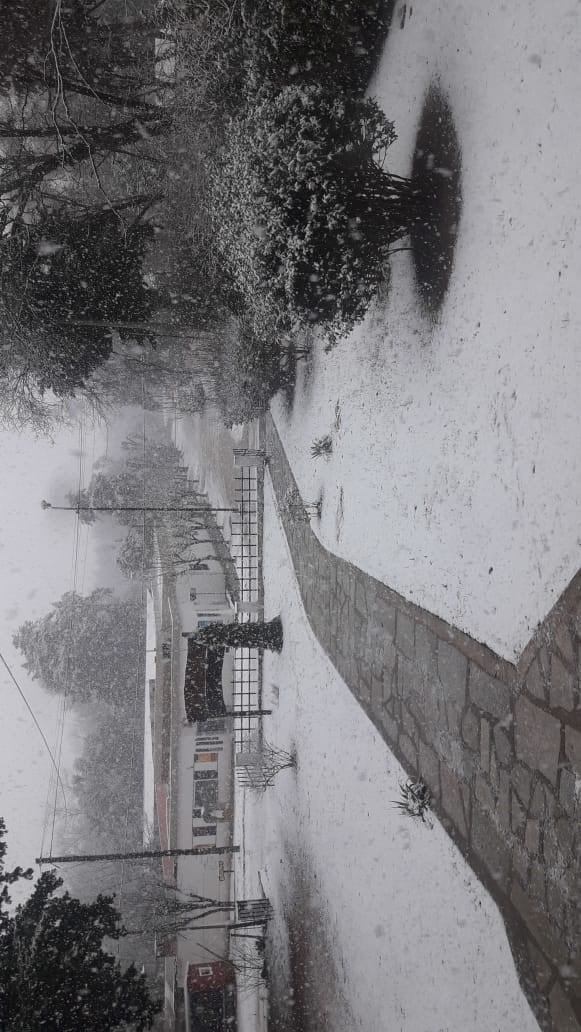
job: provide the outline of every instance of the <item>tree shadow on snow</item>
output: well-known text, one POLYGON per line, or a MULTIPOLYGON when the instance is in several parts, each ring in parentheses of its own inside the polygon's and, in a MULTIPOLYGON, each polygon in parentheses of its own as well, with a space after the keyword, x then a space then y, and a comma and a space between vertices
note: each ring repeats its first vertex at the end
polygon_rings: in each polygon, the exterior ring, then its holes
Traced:
POLYGON ((418 293, 424 310, 433 317, 437 315, 443 303, 450 284, 462 204, 461 181, 461 152, 450 105, 437 84, 432 84, 425 97, 414 153, 412 175, 427 202, 428 215, 415 223, 410 233, 410 241, 418 293))
POLYGON ((285 351, 284 362, 284 372, 280 392, 286 413, 289 418, 294 407, 298 382, 300 377, 303 392, 307 391, 312 380, 313 364, 313 340, 311 335, 308 331, 300 334, 297 340, 290 339, 285 351))

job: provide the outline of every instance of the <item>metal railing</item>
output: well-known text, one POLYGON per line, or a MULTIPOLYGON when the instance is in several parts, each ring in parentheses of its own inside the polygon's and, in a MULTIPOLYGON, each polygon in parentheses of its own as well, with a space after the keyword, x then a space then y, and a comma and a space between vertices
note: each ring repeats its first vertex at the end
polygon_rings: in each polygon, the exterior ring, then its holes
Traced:
MULTIPOLYGON (((256 458, 256 453, 250 453, 248 465, 244 464, 244 455, 239 455, 235 462, 235 502, 238 512, 231 518, 231 549, 239 584, 239 602, 237 606, 237 618, 240 623, 262 619, 264 598, 262 574, 262 538, 264 474, 263 463, 256 458)), ((240 648, 235 651, 234 665, 233 710, 244 711, 260 709, 262 697, 262 656, 260 650, 253 648, 240 648)), ((237 754, 250 751, 257 736, 261 736, 261 718, 256 716, 245 716, 235 720, 235 750, 237 754)))

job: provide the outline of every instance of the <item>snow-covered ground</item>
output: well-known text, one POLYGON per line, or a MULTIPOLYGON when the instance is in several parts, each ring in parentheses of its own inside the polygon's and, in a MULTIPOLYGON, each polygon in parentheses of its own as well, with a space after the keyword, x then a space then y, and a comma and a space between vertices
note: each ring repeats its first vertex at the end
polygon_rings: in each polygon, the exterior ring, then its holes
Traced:
MULTIPOLYGON (((174 413, 168 419, 175 444, 182 450, 185 462, 188 466, 190 478, 198 480, 198 489, 206 493, 213 506, 227 508, 234 504, 234 477, 233 448, 244 444, 246 430, 234 437, 224 426, 216 410, 209 405, 204 412, 197 415, 174 413)), ((217 514, 217 523, 222 526, 225 537, 229 537, 229 513, 217 514)))
POLYGON ((490 0, 485 5, 458 0, 412 0, 401 29, 401 3, 372 89, 400 134, 388 156, 388 166, 401 175, 409 173, 424 94, 429 84, 438 80, 452 107, 461 148, 463 205, 451 288, 436 326, 430 324, 417 305, 410 254, 393 257, 388 303, 376 306, 363 324, 328 356, 317 347, 311 379, 300 383, 291 420, 279 402, 273 411, 305 500, 314 501, 323 488, 325 499, 320 535, 324 544, 511 659, 519 654, 532 632, 581 565, 581 344, 581 122, 581 5, 570 0, 490 0), (309 457, 312 440, 331 430, 337 400, 341 409, 341 429, 334 433, 334 451, 329 461, 309 457))
MULTIPOLYGON (((259 895, 258 870, 274 908, 275 963, 283 965, 292 951, 286 939, 288 916, 297 904, 303 908, 301 958, 312 958, 302 975, 306 993, 317 999, 318 1013, 307 1027, 336 1032, 397 1032, 466 1032, 538 1032, 538 1026, 520 990, 503 924, 496 908, 438 823, 431 828, 402 816, 393 804, 405 775, 314 639, 303 612, 271 489, 267 483, 265 503, 265 545, 266 599, 268 615, 282 614, 285 642, 282 655, 265 654, 265 705, 274 707, 274 714, 265 720, 265 736, 279 747, 298 750, 298 769, 279 773, 274 786, 262 796, 247 790, 237 807, 238 836, 244 823, 244 852, 237 862, 237 895, 259 895)), ((251 1012, 248 1025, 241 1021, 241 1032, 254 1031, 252 1008, 242 1008, 241 1015, 251 1012)), ((273 970, 273 984, 285 985, 285 974, 273 970)), ((297 993, 288 968, 286 991, 297 993)))

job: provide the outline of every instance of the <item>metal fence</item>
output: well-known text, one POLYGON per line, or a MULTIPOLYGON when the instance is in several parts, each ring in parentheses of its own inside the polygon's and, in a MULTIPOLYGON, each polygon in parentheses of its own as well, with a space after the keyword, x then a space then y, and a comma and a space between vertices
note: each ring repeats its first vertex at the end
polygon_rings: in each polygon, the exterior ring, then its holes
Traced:
POLYGON ((260 607, 262 603, 262 579, 261 534, 262 514, 259 509, 263 494, 263 470, 255 466, 236 466, 235 471, 235 501, 238 511, 231 519, 231 538, 232 552, 239 580, 241 608, 241 617, 249 617, 249 613, 244 611, 245 606, 253 606, 260 607))
MULTIPOLYGON (((239 451, 235 453, 235 501, 238 512, 231 518, 231 548, 239 583, 239 601, 237 605, 237 618, 241 623, 263 619, 262 540, 264 471, 262 458, 255 452, 246 453, 239 451)), ((262 656, 257 648, 240 648, 235 651, 234 670, 233 711, 260 710, 262 699, 262 656)), ((235 719, 235 750, 236 754, 249 752, 262 730, 260 717, 246 715, 235 719)))

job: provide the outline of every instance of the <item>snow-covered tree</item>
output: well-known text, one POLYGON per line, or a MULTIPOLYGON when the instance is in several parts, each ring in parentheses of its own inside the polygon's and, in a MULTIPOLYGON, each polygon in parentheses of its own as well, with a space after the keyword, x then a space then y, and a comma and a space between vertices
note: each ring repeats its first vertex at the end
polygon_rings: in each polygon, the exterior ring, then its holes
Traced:
POLYGON ((41 681, 50 693, 67 692, 73 700, 86 701, 96 696, 112 702, 134 692, 136 672, 142 662, 144 636, 143 613, 140 606, 132 600, 118 599, 110 589, 97 588, 87 597, 72 591, 65 593, 46 616, 23 624, 14 637, 14 644, 23 653, 26 668, 32 677, 41 681))
POLYGON ((123 459, 115 464, 108 464, 105 470, 98 470, 92 476, 87 488, 67 496, 71 505, 78 508, 81 521, 89 524, 94 522, 102 510, 113 515, 120 523, 130 526, 143 526, 143 511, 179 505, 183 492, 183 485, 176 474, 182 456, 180 451, 170 442, 147 439, 144 443, 141 437, 129 437, 122 443, 123 459))
POLYGON ((386 150, 395 138, 394 128, 374 101, 341 96, 318 85, 289 86, 258 104, 247 114, 231 122, 228 139, 215 161, 213 176, 213 208, 218 244, 251 308, 271 297, 275 308, 307 323, 320 322, 342 333, 362 318, 384 274, 384 265, 391 245, 405 235, 414 221, 425 216, 426 204, 413 182, 387 172, 383 166, 386 150))
POLYGON ((195 641, 210 648, 261 648, 281 652, 283 645, 283 631, 281 618, 277 617, 265 622, 233 623, 211 623, 198 630, 194 636, 195 641))
MULTIPOLYGON (((0 896, 0 1029, 4 1032, 17 1029, 29 1032, 110 1032, 130 1027, 137 1032, 150 1028, 162 1005, 151 997, 144 976, 132 965, 123 970, 117 960, 102 947, 104 938, 118 940, 123 931, 112 897, 99 896, 91 903, 82 903, 67 892, 57 894, 63 882, 52 872, 45 872, 38 880, 28 900, 11 913, 6 910, 9 899, 4 890, 0 896)), ((8 884, 22 876, 24 872, 3 873, 3 852, 5 845, 0 843, 0 880, 8 884)), ((5 832, 4 822, 0 820, 0 840, 5 832)))

